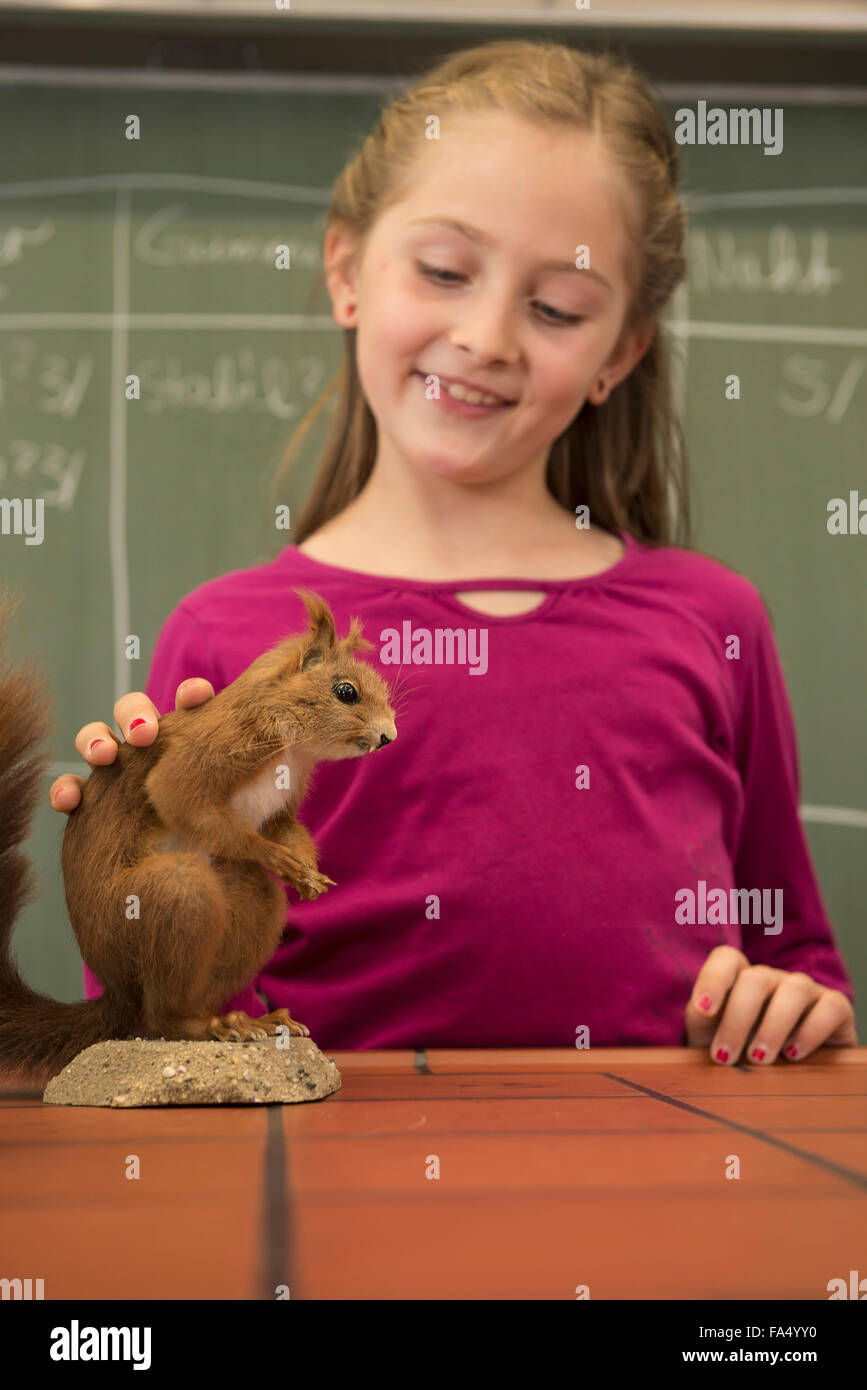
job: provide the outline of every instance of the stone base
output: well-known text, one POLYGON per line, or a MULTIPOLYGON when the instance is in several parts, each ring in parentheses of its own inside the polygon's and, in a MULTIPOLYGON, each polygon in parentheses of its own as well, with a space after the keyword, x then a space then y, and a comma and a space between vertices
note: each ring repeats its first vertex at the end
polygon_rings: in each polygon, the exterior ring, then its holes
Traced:
POLYGON ((42 1097, 45 1104, 129 1108, 155 1106, 224 1105, 259 1103, 292 1103, 320 1099, 341 1088, 341 1077, 336 1065, 321 1052, 310 1038, 280 1035, 282 1046, 277 1048, 278 1037, 240 1042, 196 1041, 171 1041, 147 1039, 107 1041, 87 1048, 48 1083, 42 1097))

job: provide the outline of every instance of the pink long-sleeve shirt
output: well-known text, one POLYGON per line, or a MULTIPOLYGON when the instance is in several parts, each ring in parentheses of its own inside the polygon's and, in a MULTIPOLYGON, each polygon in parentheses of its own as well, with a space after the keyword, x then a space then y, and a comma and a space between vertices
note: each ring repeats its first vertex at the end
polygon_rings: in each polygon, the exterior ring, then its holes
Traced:
MULTIPOLYGON (((400 673, 396 743, 364 759, 320 764, 300 813, 318 846, 320 869, 338 883, 317 901, 301 901, 287 888, 287 924, 280 947, 253 983, 226 1005, 256 1015, 287 1006, 323 1049, 575 1045, 577 1028, 588 1027, 591 1046, 685 1043, 684 1010, 702 963, 716 944, 733 944, 752 961, 804 972, 852 998, 854 993, 833 936, 798 813, 798 764, 793 719, 771 625, 759 592, 748 580, 708 557, 675 547, 650 547, 621 532, 627 553, 614 567, 589 579, 432 581, 366 575, 312 559, 290 544, 272 561, 202 583, 169 616, 157 639, 147 692, 162 714, 174 709, 175 688, 186 677, 207 676, 218 693, 273 644, 308 627, 297 585, 319 592, 333 608, 339 637, 357 613, 377 651, 362 655, 388 680, 400 673), (533 611, 517 616, 482 615, 454 596, 461 590, 545 590, 545 598, 533 611), (447 662, 448 642, 437 631, 464 634, 447 662), (734 899, 732 888, 766 890, 749 899, 734 899)), ((85 966, 88 998, 100 992, 85 966)))

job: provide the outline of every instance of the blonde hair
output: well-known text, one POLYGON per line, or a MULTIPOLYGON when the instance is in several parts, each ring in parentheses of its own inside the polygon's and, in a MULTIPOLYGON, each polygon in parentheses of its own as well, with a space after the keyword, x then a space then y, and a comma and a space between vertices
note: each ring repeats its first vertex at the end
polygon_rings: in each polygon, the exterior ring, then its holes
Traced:
MULTIPOLYGON (((626 63, 609 55, 585 53, 556 43, 509 40, 489 43, 450 55, 387 106, 373 130, 336 180, 326 218, 326 229, 335 223, 358 237, 358 252, 378 216, 403 196, 415 172, 428 113, 502 111, 540 123, 590 132, 599 137, 632 191, 638 224, 628 229, 635 256, 629 258, 630 302, 623 327, 654 326, 654 338, 641 360, 600 406, 586 404, 550 448, 546 479, 550 492, 569 512, 586 503, 593 523, 609 530, 620 529, 653 544, 689 544, 688 464, 682 432, 673 406, 668 351, 657 317, 685 272, 684 213, 677 196, 677 150, 662 113, 644 80, 626 63)), ((297 544, 343 510, 360 492, 373 469, 377 447, 376 423, 362 390, 356 365, 355 329, 344 329, 344 360, 337 374, 294 431, 275 482, 276 497, 291 460, 325 401, 337 391, 336 405, 321 460, 295 533, 297 544)))

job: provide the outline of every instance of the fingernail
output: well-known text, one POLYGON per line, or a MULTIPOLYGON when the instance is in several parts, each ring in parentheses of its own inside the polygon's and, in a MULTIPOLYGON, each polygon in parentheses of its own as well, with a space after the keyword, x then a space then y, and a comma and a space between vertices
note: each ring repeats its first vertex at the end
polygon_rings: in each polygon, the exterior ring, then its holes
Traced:
POLYGON ((728 1049, 724 1047, 719 1047, 715 1055, 716 1059, 717 1060, 723 1063, 727 1062, 729 1057, 729 1053, 728 1049))
POLYGON ((146 723, 146 720, 142 717, 133 720, 129 727, 130 731, 131 731, 137 727, 146 723))
POLYGON ((798 1056, 798 1049, 796 1045, 790 1045, 785 1049, 787 1057, 794 1058, 798 1056))
POLYGON ((766 1054, 766 1049, 762 1046, 755 1046, 752 1050, 751 1055, 754 1059, 760 1062, 763 1060, 766 1054))
POLYGON ((705 994, 699 1001, 699 1007, 706 1011, 710 1009, 711 1005, 711 998, 705 994))
POLYGON ((92 751, 95 747, 106 741, 101 738, 97 738, 92 741, 89 746, 88 751, 92 751))

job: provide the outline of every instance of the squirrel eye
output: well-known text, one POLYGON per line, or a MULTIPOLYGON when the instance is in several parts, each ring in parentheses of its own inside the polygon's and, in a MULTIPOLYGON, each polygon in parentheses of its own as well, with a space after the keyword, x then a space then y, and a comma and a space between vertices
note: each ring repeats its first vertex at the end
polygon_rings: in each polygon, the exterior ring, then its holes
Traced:
POLYGON ((357 703, 360 699, 359 691, 348 681, 342 681, 334 687, 333 692, 342 703, 349 704, 357 703))

